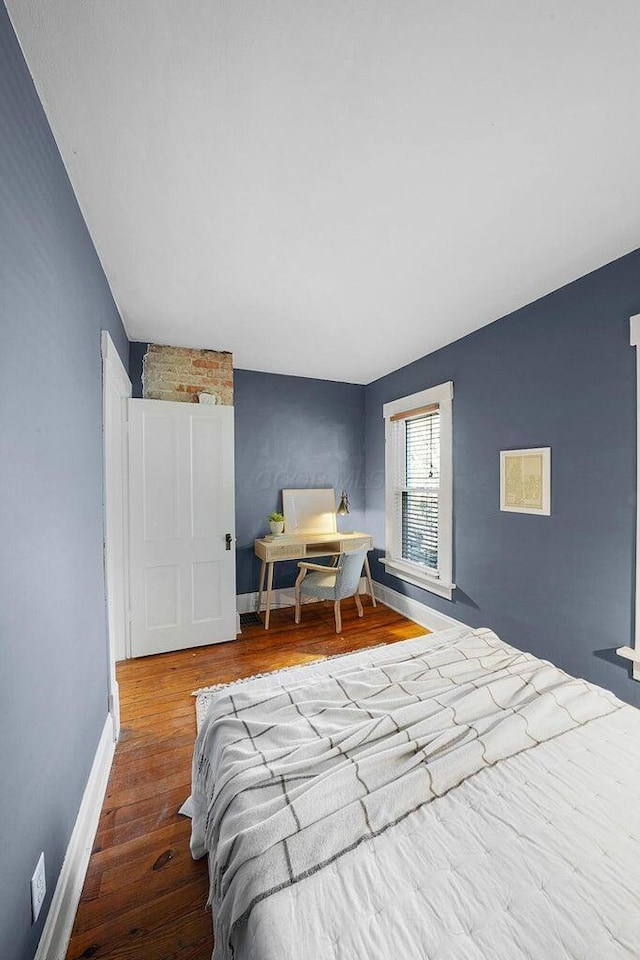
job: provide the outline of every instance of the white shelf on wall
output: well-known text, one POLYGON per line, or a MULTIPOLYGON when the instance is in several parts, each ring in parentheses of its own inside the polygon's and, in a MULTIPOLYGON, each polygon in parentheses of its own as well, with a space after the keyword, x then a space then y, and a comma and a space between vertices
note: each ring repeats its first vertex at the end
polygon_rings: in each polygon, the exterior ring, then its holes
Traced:
POLYGON ((620 656, 636 663, 640 664, 640 652, 628 646, 617 648, 616 653, 620 656))
POLYGON ((619 656, 632 662, 633 666, 633 679, 640 681, 640 649, 635 649, 628 646, 617 648, 616 652, 619 656))

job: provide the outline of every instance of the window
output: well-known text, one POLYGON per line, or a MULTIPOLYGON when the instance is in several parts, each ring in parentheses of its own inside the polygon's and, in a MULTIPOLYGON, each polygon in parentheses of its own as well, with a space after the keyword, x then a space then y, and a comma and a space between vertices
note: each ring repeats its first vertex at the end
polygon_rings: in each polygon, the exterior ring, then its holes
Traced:
POLYGON ((449 382, 384 405, 386 441, 385 481, 386 487, 386 556, 381 560, 390 574, 450 599, 455 586, 452 581, 452 408, 453 384, 449 382))

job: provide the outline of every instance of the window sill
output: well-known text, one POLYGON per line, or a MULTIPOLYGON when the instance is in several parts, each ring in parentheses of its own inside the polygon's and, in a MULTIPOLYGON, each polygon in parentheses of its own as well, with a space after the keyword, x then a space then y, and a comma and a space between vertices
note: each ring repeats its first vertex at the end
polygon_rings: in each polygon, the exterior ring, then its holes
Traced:
POLYGON ((390 558, 383 557, 378 559, 385 567, 388 573, 409 583, 431 592, 446 599, 451 600, 456 585, 452 583, 447 583, 436 577, 421 573, 412 569, 407 568, 390 558))

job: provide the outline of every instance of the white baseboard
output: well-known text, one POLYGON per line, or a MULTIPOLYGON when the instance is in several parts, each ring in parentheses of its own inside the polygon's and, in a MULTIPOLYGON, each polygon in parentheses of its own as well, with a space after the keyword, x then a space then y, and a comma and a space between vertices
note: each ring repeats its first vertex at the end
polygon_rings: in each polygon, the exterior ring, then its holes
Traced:
MULTIPOLYGON (((295 603, 294 591, 294 587, 272 589, 271 610, 285 607, 293 607, 295 603)), ((236 595, 237 610, 239 614, 257 611, 258 596, 258 592, 247 593, 236 595)), ((307 598, 302 598, 303 603, 312 602, 307 598)), ((264 610, 265 598, 265 594, 263 593, 262 601, 264 610)))
MULTIPOLYGON (((380 583, 373 581, 375 597, 387 606, 433 632, 453 627, 468 626, 460 621, 439 612, 380 583)), ((294 591, 293 587, 272 590, 272 600, 271 609, 294 606, 294 591)), ((253 612, 257 610, 258 592, 236 595, 238 613, 253 612)), ((360 582, 360 593, 368 593, 367 580, 363 577, 360 582)), ((312 598, 303 598, 303 603, 313 602, 312 598)))
MULTIPOLYGON (((285 607, 293 607, 295 603, 294 586, 276 589, 272 591, 271 610, 285 607)), ((238 614, 242 614, 257 611, 258 596, 258 592, 243 593, 236 596, 236 602, 238 614)), ((367 580, 363 576, 360 581, 359 593, 368 593, 367 580)), ((302 597, 302 603, 306 603, 313 602, 313 598, 308 598, 302 597)), ((263 593, 262 601, 264 610, 265 598, 265 594, 263 593)))
POLYGON ((440 630, 467 625, 447 615, 441 613, 374 580, 374 591, 376 598, 387 606, 433 632, 440 630))
POLYGON ((96 833, 115 748, 114 733, 112 717, 108 714, 102 733, 58 880, 34 960, 65 960, 74 921, 96 833))

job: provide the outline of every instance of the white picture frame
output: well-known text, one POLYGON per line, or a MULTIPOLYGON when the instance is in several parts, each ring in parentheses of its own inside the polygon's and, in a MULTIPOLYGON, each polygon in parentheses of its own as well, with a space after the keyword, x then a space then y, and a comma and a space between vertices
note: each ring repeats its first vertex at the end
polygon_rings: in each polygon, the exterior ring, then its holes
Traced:
POLYGON ((511 450, 500 451, 500 511, 513 512, 544 516, 551 515, 551 447, 511 450))

